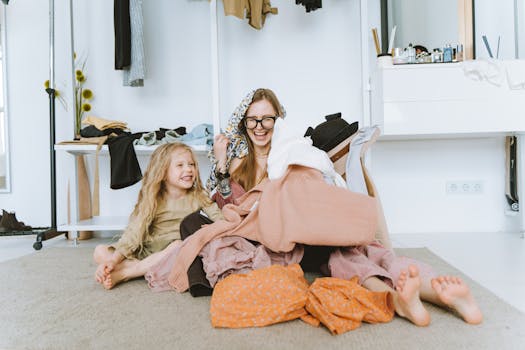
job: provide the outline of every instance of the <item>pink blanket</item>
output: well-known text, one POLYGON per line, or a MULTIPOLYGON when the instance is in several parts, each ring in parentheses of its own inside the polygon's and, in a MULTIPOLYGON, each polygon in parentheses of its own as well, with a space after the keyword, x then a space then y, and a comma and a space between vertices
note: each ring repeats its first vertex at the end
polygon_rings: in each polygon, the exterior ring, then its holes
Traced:
POLYGON ((181 293, 188 289, 187 269, 206 243, 217 237, 238 236, 257 241, 275 252, 290 252, 297 243, 312 245, 343 246, 364 245, 373 241, 377 226, 377 204, 376 199, 325 183, 320 172, 314 169, 298 166, 290 166, 284 176, 278 179, 261 183, 238 200, 240 205, 228 204, 223 209, 224 219, 203 227, 185 240, 178 253, 168 280, 170 285, 181 293))

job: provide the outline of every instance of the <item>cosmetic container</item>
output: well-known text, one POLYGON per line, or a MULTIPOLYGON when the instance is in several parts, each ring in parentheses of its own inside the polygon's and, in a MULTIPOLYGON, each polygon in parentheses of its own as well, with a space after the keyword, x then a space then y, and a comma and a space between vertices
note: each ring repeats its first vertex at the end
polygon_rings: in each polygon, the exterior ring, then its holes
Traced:
POLYGON ((387 53, 382 53, 377 56, 377 62, 379 67, 381 67, 392 66, 393 62, 393 59, 391 55, 387 53))
POLYGON ((432 63, 439 63, 443 62, 443 59, 441 50, 437 48, 435 48, 432 53, 432 57, 431 59, 432 63))
POLYGON ((408 60, 407 51, 402 48, 398 48, 394 48, 393 64, 404 64, 408 63, 408 60))
POLYGON ((408 49, 407 48, 408 54, 408 63, 416 63, 416 51, 412 44, 410 42, 408 49))
POLYGON ((464 60, 464 53, 463 44, 458 44, 456 48, 456 59, 459 63, 460 62, 464 60))
POLYGON ((448 44, 444 47, 443 52, 443 62, 452 62, 453 60, 453 53, 452 48, 450 44, 448 44))

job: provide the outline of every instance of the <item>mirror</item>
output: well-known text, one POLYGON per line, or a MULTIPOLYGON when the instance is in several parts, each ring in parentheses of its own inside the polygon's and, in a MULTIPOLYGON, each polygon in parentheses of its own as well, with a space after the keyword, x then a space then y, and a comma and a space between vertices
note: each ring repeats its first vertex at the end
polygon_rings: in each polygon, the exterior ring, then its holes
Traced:
POLYGON ((389 46, 389 36, 394 26, 396 26, 395 38, 393 47, 406 47, 410 44, 425 46, 430 52, 435 48, 442 48, 447 44, 464 44, 465 59, 474 59, 473 20, 473 0, 467 0, 381 0, 381 32, 382 44, 385 48, 389 46))
POLYGON ((1 6, 0 35, 0 192, 9 192, 10 190, 9 150, 8 133, 7 107, 6 102, 7 101, 4 87, 6 86, 6 61, 5 63, 6 54, 5 46, 6 40, 6 15, 5 6, 1 6))

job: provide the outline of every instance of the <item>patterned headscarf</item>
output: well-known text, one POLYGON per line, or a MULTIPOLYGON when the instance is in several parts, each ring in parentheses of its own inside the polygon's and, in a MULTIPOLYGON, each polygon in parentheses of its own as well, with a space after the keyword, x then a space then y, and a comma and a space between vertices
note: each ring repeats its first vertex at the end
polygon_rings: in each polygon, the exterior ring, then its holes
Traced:
MULTIPOLYGON (((229 138, 229 142, 227 150, 227 155, 226 168, 228 169, 233 158, 244 158, 248 153, 248 146, 246 138, 243 132, 239 129, 239 125, 246 113, 252 102, 254 94, 258 90, 252 90, 247 94, 233 112, 229 119, 224 133, 229 138)), ((213 148, 207 154, 212 166, 210 174, 206 184, 207 189, 211 192, 217 185, 217 180, 215 175, 217 166, 217 161, 213 152, 213 148)), ((282 113, 281 117, 285 117, 286 113, 283 107, 281 106, 282 113)))

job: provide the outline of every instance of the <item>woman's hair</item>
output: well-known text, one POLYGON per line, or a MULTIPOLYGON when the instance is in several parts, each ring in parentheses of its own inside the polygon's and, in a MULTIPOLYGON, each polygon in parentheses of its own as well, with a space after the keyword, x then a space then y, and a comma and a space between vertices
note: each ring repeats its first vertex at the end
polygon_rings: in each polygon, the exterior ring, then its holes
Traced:
MULTIPOLYGON (((248 147, 248 155, 242 159, 238 167, 231 174, 232 179, 238 183, 247 191, 256 186, 259 179, 256 178, 257 174, 257 166, 254 147, 252 140, 248 136, 246 128, 244 124, 244 119, 242 119, 239 124, 239 128, 245 137, 248 147)), ((255 91, 251 104, 261 100, 265 100, 269 102, 277 113, 277 116, 282 116, 283 114, 282 108, 280 103, 273 91, 269 89, 262 89, 262 88, 255 91)))
POLYGON ((203 188, 200 176, 198 163, 195 155, 191 148, 183 143, 176 142, 161 145, 153 152, 142 182, 142 186, 138 195, 138 199, 131 216, 131 220, 139 227, 135 227, 139 233, 136 243, 137 246, 141 247, 151 234, 151 226, 156 215, 159 203, 163 200, 166 193, 165 181, 171 160, 171 156, 173 152, 190 152, 192 159, 195 164, 195 177, 194 186, 187 190, 187 195, 198 202, 201 207, 209 206, 212 202, 206 190, 203 188))

